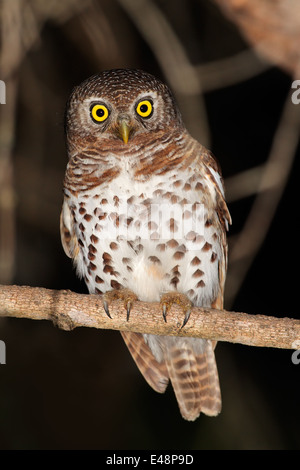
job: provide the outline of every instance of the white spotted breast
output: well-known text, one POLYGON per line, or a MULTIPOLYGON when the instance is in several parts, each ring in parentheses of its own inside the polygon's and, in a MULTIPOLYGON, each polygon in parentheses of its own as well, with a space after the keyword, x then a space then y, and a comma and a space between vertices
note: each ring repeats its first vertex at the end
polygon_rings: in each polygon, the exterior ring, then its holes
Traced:
POLYGON ((219 289, 218 266, 223 257, 220 235, 220 221, 215 210, 216 198, 210 181, 205 177, 205 173, 192 165, 179 172, 175 169, 163 174, 155 174, 146 181, 135 181, 126 168, 113 180, 87 191, 82 191, 76 196, 69 194, 68 203, 75 222, 75 231, 78 242, 79 252, 75 262, 79 274, 84 277, 90 292, 102 293, 112 289, 124 287, 134 291, 141 301, 159 301, 162 293, 175 290, 186 294, 197 305, 210 306, 219 289))

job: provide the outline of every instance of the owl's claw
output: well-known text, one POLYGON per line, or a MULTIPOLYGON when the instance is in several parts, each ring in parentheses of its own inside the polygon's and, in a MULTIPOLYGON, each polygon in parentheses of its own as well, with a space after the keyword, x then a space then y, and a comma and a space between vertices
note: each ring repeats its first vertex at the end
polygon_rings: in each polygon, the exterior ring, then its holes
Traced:
POLYGON ((109 311, 108 302, 105 300, 103 300, 103 305, 105 312, 110 319, 112 319, 112 318, 109 311))
POLYGON ((127 303, 127 321, 129 321, 130 313, 132 307, 132 303, 130 301, 128 302, 127 303))
POLYGON ((167 305, 164 303, 162 307, 163 313, 163 317, 165 322, 167 322, 167 317, 166 319, 167 311, 167 305))
POLYGON ((103 296, 103 307, 106 313, 111 320, 112 318, 109 311, 109 304, 114 300, 123 300, 124 302, 124 308, 126 309, 127 315, 127 321, 129 321, 130 314, 134 301, 137 300, 137 296, 131 291, 128 289, 119 289, 121 290, 114 289, 114 290, 106 292, 103 296))
POLYGON ((191 309, 190 309, 186 312, 185 317, 183 323, 181 327, 181 329, 186 325, 190 317, 191 311, 191 309))
POLYGON ((185 294, 180 293, 176 292, 168 292, 162 296, 160 302, 162 306, 162 312, 165 323, 167 320, 167 313, 170 308, 172 304, 176 304, 181 307, 185 315, 181 329, 186 325, 190 317, 192 307, 192 303, 185 294))

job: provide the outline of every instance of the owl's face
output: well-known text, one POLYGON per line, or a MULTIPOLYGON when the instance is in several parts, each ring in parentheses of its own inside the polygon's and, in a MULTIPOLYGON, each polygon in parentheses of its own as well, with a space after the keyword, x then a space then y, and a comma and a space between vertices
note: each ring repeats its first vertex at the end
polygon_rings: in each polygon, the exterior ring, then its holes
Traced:
POLYGON ((78 138, 82 141, 107 140, 113 141, 118 145, 123 145, 134 142, 140 136, 148 136, 156 132, 167 131, 171 128, 175 129, 182 128, 182 121, 178 108, 168 87, 148 73, 139 70, 117 69, 104 72, 98 75, 91 77, 75 88, 68 103, 66 119, 66 128, 69 141, 78 138))

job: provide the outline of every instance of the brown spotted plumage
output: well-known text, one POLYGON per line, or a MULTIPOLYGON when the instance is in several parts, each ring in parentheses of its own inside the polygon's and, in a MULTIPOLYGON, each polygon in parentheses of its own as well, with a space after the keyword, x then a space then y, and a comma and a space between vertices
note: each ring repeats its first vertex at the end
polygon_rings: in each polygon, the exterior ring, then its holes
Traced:
MULTIPOLYGON (((135 299, 151 302, 161 301, 163 318, 167 321, 167 311, 173 303, 179 304, 184 312, 183 326, 188 320, 192 305, 219 308, 223 308, 223 295, 227 261, 226 231, 230 222, 230 216, 225 202, 223 184, 219 166, 209 151, 191 137, 185 128, 173 97, 168 87, 151 75, 142 71, 118 69, 101 73, 90 78, 74 89, 67 106, 66 129, 69 159, 64 180, 64 201, 61 216, 61 239, 66 254, 73 259, 79 275, 84 278, 90 293, 103 293, 104 307, 109 316, 109 303, 114 297, 122 298, 129 318, 130 310, 135 299)), ((122 332, 122 336, 138 367, 151 387, 158 392, 164 392, 170 380, 173 386, 182 416, 190 421, 196 419, 201 412, 214 416, 220 412, 221 402, 218 376, 214 355, 215 343, 203 339, 161 336, 122 332)))

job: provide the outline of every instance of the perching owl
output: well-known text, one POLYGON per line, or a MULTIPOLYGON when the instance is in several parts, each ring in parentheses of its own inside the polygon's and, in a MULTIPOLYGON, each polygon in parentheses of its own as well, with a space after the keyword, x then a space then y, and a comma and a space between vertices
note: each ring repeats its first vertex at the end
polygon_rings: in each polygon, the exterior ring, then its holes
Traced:
MULTIPOLYGON (((104 308, 109 316, 109 302, 116 297, 124 299, 129 311, 135 299, 148 302, 161 302, 163 318, 172 302, 180 303, 185 316, 183 324, 188 321, 191 306, 222 308, 227 262, 226 230, 231 221, 224 197, 224 189, 220 168, 212 154, 193 138, 185 127, 171 91, 165 84, 148 73, 139 70, 117 69, 104 72, 90 77, 74 89, 67 104, 66 117, 66 129, 68 161, 64 182, 64 199, 61 216, 61 237, 65 252, 73 260, 79 275, 84 278, 90 293, 103 294, 104 308)), ((123 338, 138 367, 146 380, 154 390, 163 393, 171 380, 182 416, 188 420, 195 420, 201 412, 211 416, 217 415, 221 409, 220 387, 214 353, 215 344, 211 340, 121 332, 123 338)))

